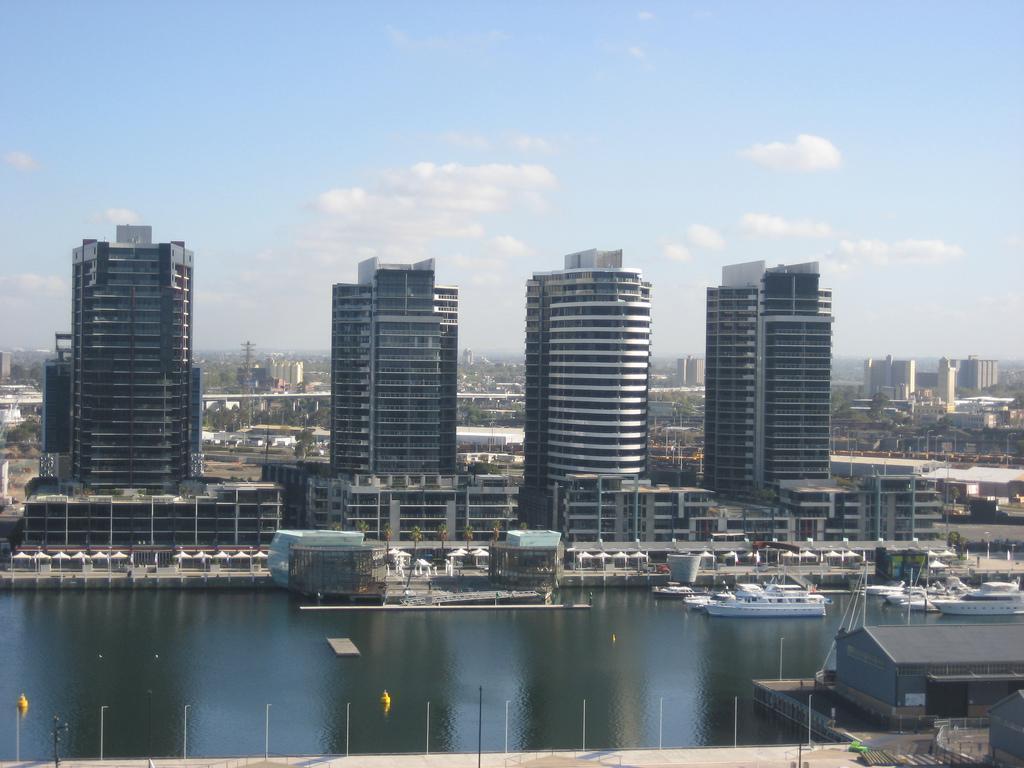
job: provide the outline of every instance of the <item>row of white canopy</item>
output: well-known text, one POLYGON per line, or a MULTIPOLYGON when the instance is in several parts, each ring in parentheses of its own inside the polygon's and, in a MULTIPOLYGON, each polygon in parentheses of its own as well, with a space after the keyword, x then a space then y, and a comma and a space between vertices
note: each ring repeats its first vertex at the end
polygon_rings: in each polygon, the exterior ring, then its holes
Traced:
MULTIPOLYGON (((478 548, 472 551, 468 551, 462 548, 460 548, 447 553, 446 557, 451 558, 471 556, 474 557, 489 557, 489 551, 484 548, 478 548)), ((412 558, 409 552, 395 548, 393 548, 387 553, 397 558, 412 558)))
MULTIPOLYGON (((83 562, 101 560, 128 560, 130 556, 118 551, 111 555, 104 552, 99 552, 89 555, 83 552, 77 552, 74 556, 62 551, 50 555, 40 551, 30 555, 24 552, 20 552, 13 556, 13 560, 73 560, 83 562)), ((241 551, 231 555, 223 551, 213 555, 201 551, 195 554, 180 552, 172 558, 176 560, 193 559, 207 560, 246 559, 267 559, 268 555, 262 551, 251 554, 241 551)))
POLYGON ((595 554, 591 554, 586 551, 580 551, 576 553, 576 559, 580 560, 597 559, 605 560, 608 559, 648 559, 648 554, 641 552, 628 553, 620 551, 612 554, 602 551, 595 554))

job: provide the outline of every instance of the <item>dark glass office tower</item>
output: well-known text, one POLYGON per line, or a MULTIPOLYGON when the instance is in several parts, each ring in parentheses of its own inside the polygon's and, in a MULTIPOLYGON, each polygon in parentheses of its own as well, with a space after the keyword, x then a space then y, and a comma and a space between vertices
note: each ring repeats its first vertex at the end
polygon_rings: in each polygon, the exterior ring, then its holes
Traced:
POLYGON ((70 454, 71 436, 71 378, 72 366, 70 342, 71 334, 59 333, 55 337, 55 357, 44 362, 43 373, 43 395, 41 440, 43 453, 54 454, 70 454))
POLYGON ((188 475, 191 396, 193 254, 180 242, 153 244, 149 226, 118 226, 116 242, 86 240, 73 253, 72 384, 72 479, 98 491, 128 488, 173 492, 188 475))
POLYGON ((818 263, 812 263, 766 268, 763 261, 724 267, 722 286, 708 289, 705 384, 705 434, 704 485, 722 494, 749 494, 766 487, 775 487, 779 480, 829 478, 831 335, 831 291, 820 287, 818 263))
POLYGON ((409 264, 382 264, 375 258, 360 263, 358 284, 334 284, 332 307, 332 412, 331 467, 339 473, 408 474, 454 474, 455 466, 458 288, 436 285, 433 259, 409 264))
POLYGON ((527 282, 525 424, 525 483, 520 495, 522 516, 533 525, 550 525, 550 493, 556 483, 564 483, 570 474, 586 473, 634 477, 646 473, 650 335, 650 283, 642 281, 640 270, 622 267, 622 252, 589 250, 565 256, 564 270, 536 274, 527 282))

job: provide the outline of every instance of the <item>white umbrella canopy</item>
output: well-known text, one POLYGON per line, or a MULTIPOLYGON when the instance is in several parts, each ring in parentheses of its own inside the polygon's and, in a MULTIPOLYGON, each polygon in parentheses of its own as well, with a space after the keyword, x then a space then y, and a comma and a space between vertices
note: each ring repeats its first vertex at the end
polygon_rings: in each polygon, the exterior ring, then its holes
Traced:
POLYGON ((129 559, 128 555, 127 555, 120 551, 117 551, 112 555, 110 559, 115 560, 124 560, 129 559))
POLYGON ((731 559, 735 560, 739 558, 735 551, 729 551, 723 555, 723 559, 731 559))
POLYGON ((818 556, 814 553, 810 551, 806 550, 800 553, 799 557, 802 559, 808 559, 818 561, 818 556))
POLYGON ((843 552, 843 556, 861 560, 862 556, 860 554, 851 550, 847 550, 843 552))
POLYGON ((73 558, 65 552, 59 550, 53 557, 53 559, 58 560, 69 560, 73 558))
POLYGON ((194 559, 204 560, 203 561, 211 559, 211 555, 204 551, 200 551, 193 556, 194 559))
POLYGON ((456 549, 446 555, 450 558, 455 557, 463 557, 469 554, 466 549, 461 548, 456 549))
POLYGON ((928 567, 931 569, 940 570, 946 569, 950 567, 935 558, 928 563, 928 567))
POLYGON ((252 555, 254 559, 268 559, 268 554, 262 551, 258 551, 252 555))
POLYGON ((842 556, 840 553, 833 550, 826 552, 824 556, 827 558, 841 558, 842 556))
POLYGON ((786 559, 793 559, 801 557, 796 553, 787 550, 782 553, 782 557, 786 559))
POLYGON ((712 552, 705 550, 700 555, 701 558, 714 558, 714 554, 712 552))
POLYGON ((108 553, 101 551, 94 553, 91 557, 91 559, 94 560, 109 559, 108 553))
POLYGON ((30 560, 34 559, 33 556, 23 552, 19 552, 12 557, 13 560, 30 560))
POLYGON ((628 558, 635 559, 647 559, 648 555, 643 552, 638 551, 630 554, 628 558))
POLYGON ((598 559, 604 560, 609 559, 613 556, 604 551, 600 551, 594 556, 598 559))
POLYGON ((942 557, 948 558, 951 557, 956 557, 955 553, 947 549, 938 554, 942 557))
POLYGON ((576 557, 580 560, 588 560, 595 558, 590 553, 585 551, 581 551, 576 557))
POLYGON ((404 551, 398 548, 394 547, 388 550, 388 554, 393 556, 408 555, 404 551))
POLYGON ((619 551, 613 554, 613 558, 617 559, 621 558, 622 559, 628 559, 629 555, 625 552, 619 551))
POLYGON ((223 551, 218 551, 213 557, 213 559, 220 560, 227 560, 231 558, 231 557, 227 552, 223 551))
POLYGON ((42 561, 47 561, 52 559, 52 557, 43 552, 39 551, 33 556, 35 560, 42 561))
POLYGON ((478 548, 472 551, 471 555, 475 557, 489 557, 489 550, 481 548, 478 548))
POLYGON ((87 561, 92 559, 84 552, 80 551, 74 555, 72 559, 82 562, 87 561))
POLYGON ((250 555, 243 551, 239 551, 234 555, 233 554, 232 559, 242 560, 243 559, 247 560, 252 559, 250 555))
POLYGON ((183 552, 178 552, 180 553, 175 554, 172 559, 180 561, 187 559, 192 559, 192 556, 187 553, 183 552))

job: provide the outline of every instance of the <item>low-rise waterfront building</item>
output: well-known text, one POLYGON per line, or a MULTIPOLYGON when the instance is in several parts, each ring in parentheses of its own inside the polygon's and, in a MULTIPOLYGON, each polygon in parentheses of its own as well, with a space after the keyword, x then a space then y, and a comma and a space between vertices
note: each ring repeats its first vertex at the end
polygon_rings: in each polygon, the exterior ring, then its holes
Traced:
POLYGON ((491 582, 501 586, 532 588, 556 588, 562 575, 564 556, 564 547, 561 542, 561 534, 555 531, 529 531, 516 530, 509 531, 504 541, 493 542, 490 546, 489 571, 491 582))
POLYGON ((1024 689, 1018 689, 992 706, 990 710, 990 733, 989 738, 993 763, 999 768, 1018 768, 1024 765, 1024 689))
POLYGON ((274 537, 269 549, 268 568, 276 585, 296 593, 308 596, 369 600, 382 603, 386 590, 386 548, 365 543, 363 533, 348 531, 279 530, 274 537))
POLYGON ((126 548, 136 546, 161 548, 219 546, 259 547, 268 545, 279 527, 281 515, 281 487, 273 483, 223 483, 199 487, 193 495, 85 495, 73 496, 54 494, 33 496, 25 502, 23 545, 39 547, 126 548))
POLYGON ((980 717, 988 715, 991 706, 1019 687, 1024 671, 1024 624, 1009 624, 868 626, 836 636, 835 691, 861 710, 893 727, 911 724, 915 718, 954 717, 980 717))

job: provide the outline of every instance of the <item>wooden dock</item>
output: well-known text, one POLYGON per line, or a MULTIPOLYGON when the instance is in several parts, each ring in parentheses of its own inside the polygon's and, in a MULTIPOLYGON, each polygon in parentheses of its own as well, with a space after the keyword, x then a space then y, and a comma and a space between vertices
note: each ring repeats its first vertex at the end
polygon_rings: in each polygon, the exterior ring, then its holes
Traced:
POLYGON ((327 638, 327 641, 337 657, 355 657, 360 656, 360 651, 351 639, 347 638, 327 638))
POLYGON ((573 604, 516 604, 462 605, 431 604, 413 605, 314 605, 300 606, 300 610, 321 611, 419 611, 423 612, 440 611, 496 611, 519 610, 549 611, 554 610, 589 610, 591 606, 585 603, 573 604))

